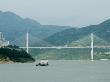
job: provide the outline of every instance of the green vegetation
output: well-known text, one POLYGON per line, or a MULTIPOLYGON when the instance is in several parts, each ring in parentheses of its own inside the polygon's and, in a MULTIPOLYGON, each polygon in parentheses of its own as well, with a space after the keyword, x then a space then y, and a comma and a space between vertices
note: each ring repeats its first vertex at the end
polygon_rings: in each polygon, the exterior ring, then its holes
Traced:
POLYGON ((83 59, 81 60, 86 59, 90 59, 89 55, 90 57, 89 52, 91 50, 87 49, 47 49, 49 50, 45 49, 44 48, 44 53, 43 51, 42 53, 43 49, 40 54, 35 57, 38 59, 50 59, 61 60, 59 59, 64 60, 78 60, 83 59), (86 52, 86 50, 87 50, 87 51, 86 52), (81 54, 82 53, 84 54, 81 54))
MULTIPOLYGON (((51 44, 58 46, 63 45, 61 46, 65 45, 70 44, 73 42, 73 43, 77 41, 78 41, 79 44, 79 41, 83 41, 81 39, 85 38, 86 37, 92 33, 94 33, 94 35, 98 36, 100 39, 101 37, 100 41, 105 40, 103 41, 110 42, 110 36, 109 38, 110 34, 110 20, 106 20, 108 21, 104 21, 103 23, 96 25, 92 25, 85 27, 77 29, 73 28, 64 30, 64 31, 56 33, 53 35, 45 39, 45 41, 49 42, 51 44)), ((88 41, 86 38, 86 43, 88 41)))
MULTIPOLYGON (((30 50, 31 53, 31 50, 33 54, 37 54, 32 56, 35 57, 37 59, 48 59, 52 60, 50 59, 55 60, 90 60, 91 50, 92 49, 87 49, 83 48, 79 49, 80 48, 76 49, 38 49, 30 50)), ((106 59, 110 59, 110 48, 100 49, 94 48, 94 58, 95 60, 106 59)))
POLYGON ((8 47, 4 47, 0 48, 0 60, 3 61, 1 60, 5 61, 9 61, 18 62, 23 62, 21 63, 26 62, 34 62, 35 60, 36 59, 32 58, 32 56, 27 53, 22 49, 21 49, 17 46, 6 46, 8 47))

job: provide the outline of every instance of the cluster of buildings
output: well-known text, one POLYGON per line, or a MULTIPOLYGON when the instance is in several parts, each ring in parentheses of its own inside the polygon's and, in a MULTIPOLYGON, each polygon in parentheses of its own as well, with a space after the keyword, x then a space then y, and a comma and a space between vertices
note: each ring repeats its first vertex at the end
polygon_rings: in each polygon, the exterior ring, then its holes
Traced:
POLYGON ((9 45, 9 41, 8 40, 7 42, 3 36, 2 32, 0 32, 0 47, 1 47, 9 45))

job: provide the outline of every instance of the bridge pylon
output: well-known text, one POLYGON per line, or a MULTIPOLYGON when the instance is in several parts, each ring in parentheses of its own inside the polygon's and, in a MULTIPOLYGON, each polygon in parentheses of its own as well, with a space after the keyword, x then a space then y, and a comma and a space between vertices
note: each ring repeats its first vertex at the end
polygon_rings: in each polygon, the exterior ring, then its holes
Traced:
POLYGON ((26 51, 28 54, 29 50, 29 33, 27 31, 26 36, 26 51))
POLYGON ((93 61, 94 57, 93 59, 94 55, 94 36, 92 32, 91 34, 91 61, 93 61))

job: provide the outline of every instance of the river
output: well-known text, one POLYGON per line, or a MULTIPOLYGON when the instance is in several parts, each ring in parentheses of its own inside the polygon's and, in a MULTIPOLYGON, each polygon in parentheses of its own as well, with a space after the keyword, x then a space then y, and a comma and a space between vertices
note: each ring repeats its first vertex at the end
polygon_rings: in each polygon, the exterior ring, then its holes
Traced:
POLYGON ((35 67, 36 62, 34 63, 28 63, 20 64, 22 63, 14 64, 0 64, 0 82, 110 82, 110 61, 95 61, 91 62, 93 61, 70 60, 50 60, 49 62, 49 66, 43 66, 45 67, 39 66, 35 67))

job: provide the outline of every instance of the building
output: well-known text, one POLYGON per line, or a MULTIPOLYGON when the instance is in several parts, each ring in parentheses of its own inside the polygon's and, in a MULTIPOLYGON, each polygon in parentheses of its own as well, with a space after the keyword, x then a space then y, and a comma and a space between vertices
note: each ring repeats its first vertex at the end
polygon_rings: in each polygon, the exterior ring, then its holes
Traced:
POLYGON ((9 45, 9 41, 8 40, 7 42, 3 36, 2 32, 0 32, 0 47, 9 45))

